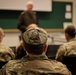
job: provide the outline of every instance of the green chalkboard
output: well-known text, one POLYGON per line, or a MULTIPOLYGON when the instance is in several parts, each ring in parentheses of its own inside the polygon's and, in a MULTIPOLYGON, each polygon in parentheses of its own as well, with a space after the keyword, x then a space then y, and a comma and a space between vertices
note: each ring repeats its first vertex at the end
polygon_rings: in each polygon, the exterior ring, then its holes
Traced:
MULTIPOLYGON (((51 28, 49 29, 53 28, 51 29, 63 28, 63 23, 66 22, 72 22, 72 19, 65 19, 66 5, 71 5, 72 7, 72 3, 70 2, 53 2, 52 11, 53 12, 37 12, 38 22, 39 22, 39 26, 43 28, 51 28)), ((16 29, 17 28, 18 18, 19 14, 20 16, 21 11, 6 10, 5 10, 0 10, 0 27, 2 27, 4 29, 16 29)), ((71 11, 72 13, 72 10, 71 11)))

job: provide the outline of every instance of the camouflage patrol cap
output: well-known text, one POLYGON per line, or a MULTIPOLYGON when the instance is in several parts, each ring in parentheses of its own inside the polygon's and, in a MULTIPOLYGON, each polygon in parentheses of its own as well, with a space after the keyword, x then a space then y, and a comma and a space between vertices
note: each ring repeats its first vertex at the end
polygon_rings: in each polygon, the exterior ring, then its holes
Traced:
POLYGON ((35 45, 45 44, 47 41, 47 33, 44 29, 36 27, 35 28, 31 28, 27 30, 27 31, 23 33, 23 38, 24 42, 28 44, 35 45))

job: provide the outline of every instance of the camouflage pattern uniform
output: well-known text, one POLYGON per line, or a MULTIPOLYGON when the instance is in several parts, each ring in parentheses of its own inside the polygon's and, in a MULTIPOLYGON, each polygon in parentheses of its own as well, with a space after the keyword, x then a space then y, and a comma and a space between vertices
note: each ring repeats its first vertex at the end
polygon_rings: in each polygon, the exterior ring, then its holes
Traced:
POLYGON ((64 75, 71 75, 71 74, 66 67, 66 66, 61 63, 54 60, 50 60, 45 56, 26 56, 24 57, 20 60, 13 60, 11 61, 3 67, 0 71, 0 75, 27 75, 27 72, 29 72, 31 73, 29 75, 34 75, 38 75, 42 73, 43 74, 44 73, 48 75, 52 75, 50 74, 55 75, 55 74, 64 75), (33 73, 33 74, 32 74, 31 74, 32 71, 33 73), (37 73, 39 74, 34 74, 35 73, 37 73))
POLYGON ((5 46, 5 45, 0 44, 0 62, 6 62, 15 58, 15 56, 13 52, 10 48, 5 46))
POLYGON ((26 55, 26 53, 22 45, 23 41, 21 39, 20 43, 16 48, 16 59, 20 59, 26 55))
MULTIPOLYGON (((37 55, 29 54, 27 55, 21 59, 19 60, 12 60, 8 62, 10 63, 8 63, 4 66, 3 67, 0 71, 0 75, 71 75, 70 71, 66 68, 67 67, 60 62, 55 61, 57 60, 49 60, 46 55, 42 54, 44 55, 37 55)), ((23 36, 24 40, 24 42, 29 43, 27 44, 38 45, 43 44, 47 42, 47 35, 46 31, 42 30, 44 29, 38 28, 32 28, 34 29, 29 29, 25 32, 24 32, 23 36)))
POLYGON ((67 56, 76 55, 76 39, 71 39, 70 41, 60 46, 60 49, 59 47, 58 51, 56 55, 56 59, 60 61, 64 60, 63 59, 63 56, 67 56))

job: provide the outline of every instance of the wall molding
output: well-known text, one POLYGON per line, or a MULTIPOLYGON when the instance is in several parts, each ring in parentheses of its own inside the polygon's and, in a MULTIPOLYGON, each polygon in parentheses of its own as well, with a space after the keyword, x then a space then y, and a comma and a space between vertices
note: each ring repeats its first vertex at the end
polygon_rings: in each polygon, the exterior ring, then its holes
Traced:
MULTIPOLYGON (((56 29, 49 28, 51 29, 44 29, 48 32, 63 32, 65 30, 63 29, 59 28, 61 29, 55 28, 56 29)), ((4 29, 4 32, 7 33, 18 33, 21 32, 17 29, 4 29)))

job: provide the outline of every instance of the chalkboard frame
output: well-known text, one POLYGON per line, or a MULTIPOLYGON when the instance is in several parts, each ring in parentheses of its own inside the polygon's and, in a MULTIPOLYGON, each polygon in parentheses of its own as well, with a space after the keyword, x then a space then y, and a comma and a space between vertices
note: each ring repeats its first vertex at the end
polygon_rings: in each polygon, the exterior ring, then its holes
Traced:
MULTIPOLYGON (((18 33, 21 32, 17 29, 4 29, 4 32, 7 33, 18 33)), ((63 29, 44 29, 48 32, 63 32, 65 30, 63 29)))

